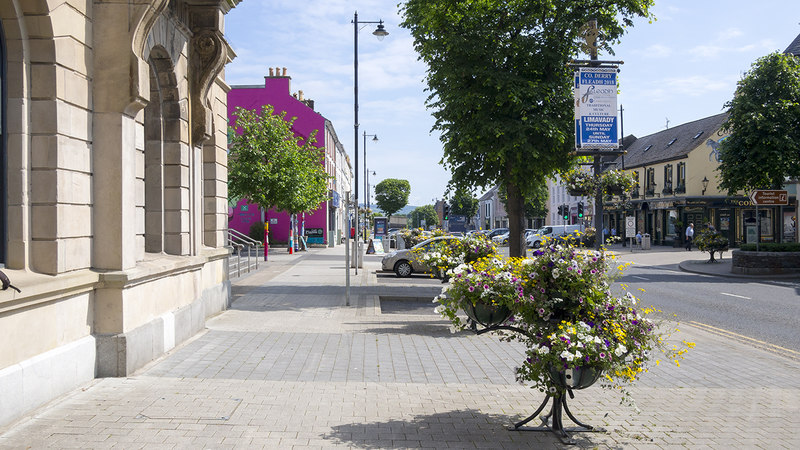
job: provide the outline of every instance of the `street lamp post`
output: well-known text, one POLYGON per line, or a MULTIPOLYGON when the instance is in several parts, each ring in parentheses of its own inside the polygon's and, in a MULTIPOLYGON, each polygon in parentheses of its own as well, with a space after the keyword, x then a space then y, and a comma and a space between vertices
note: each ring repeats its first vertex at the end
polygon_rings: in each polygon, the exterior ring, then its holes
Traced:
MULTIPOLYGON (((356 249, 358 245, 359 240, 358 187, 359 183, 358 176, 359 169, 358 164, 358 134, 359 129, 358 112, 359 107, 358 98, 358 24, 379 24, 373 33, 380 41, 389 34, 384 28, 383 21, 359 21, 357 11, 356 11, 352 22, 354 26, 354 137, 355 191, 356 219, 355 235, 356 249)), ((358 273, 357 269, 358 263, 354 273, 358 273)), ((358 255, 356 255, 356 262, 358 262, 358 255)))
MULTIPOLYGON (((366 202, 367 210, 371 210, 370 200, 371 202, 371 193, 369 179, 369 169, 367 169, 367 173, 366 176, 367 180, 366 187, 366 202)), ((372 170, 371 174, 372 176, 376 176, 376 172, 372 170)))
MULTIPOLYGON (((378 139, 377 135, 368 134, 365 132, 363 133, 364 145, 363 153, 364 177, 365 192, 366 202, 366 208, 369 209, 370 198, 369 183, 368 179, 367 158, 367 137, 373 137, 372 141, 377 143, 378 139)), ((366 217, 366 211, 365 214, 366 217)))

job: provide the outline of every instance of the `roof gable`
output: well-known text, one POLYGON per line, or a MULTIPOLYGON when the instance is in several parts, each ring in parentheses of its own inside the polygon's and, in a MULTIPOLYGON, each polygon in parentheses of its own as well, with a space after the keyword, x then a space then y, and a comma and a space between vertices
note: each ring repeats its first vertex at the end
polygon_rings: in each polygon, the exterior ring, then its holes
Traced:
MULTIPOLYGON (((627 148, 627 152, 624 156, 625 168, 629 168, 657 163, 682 158, 712 137, 714 133, 718 130, 728 117, 728 113, 726 112, 683 124, 646 136, 639 138, 627 148)), ((621 159, 616 160, 620 163, 621 159)))
POLYGON ((786 54, 791 54, 795 56, 800 56, 800 35, 798 35, 786 49, 784 52, 786 54))

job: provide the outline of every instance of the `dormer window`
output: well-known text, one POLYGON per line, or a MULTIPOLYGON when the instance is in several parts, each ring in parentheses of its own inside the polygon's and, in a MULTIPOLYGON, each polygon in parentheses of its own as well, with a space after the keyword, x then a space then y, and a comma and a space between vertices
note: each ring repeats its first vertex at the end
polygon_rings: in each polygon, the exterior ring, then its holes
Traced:
POLYGON ((704 132, 705 131, 700 131, 692 138, 693 140, 699 138, 704 132))
POLYGON ((645 152, 649 150, 652 146, 652 144, 644 148, 643 152, 645 152))
POLYGON ((675 141, 676 143, 677 138, 673 138, 667 145, 667 147, 671 146, 675 141))

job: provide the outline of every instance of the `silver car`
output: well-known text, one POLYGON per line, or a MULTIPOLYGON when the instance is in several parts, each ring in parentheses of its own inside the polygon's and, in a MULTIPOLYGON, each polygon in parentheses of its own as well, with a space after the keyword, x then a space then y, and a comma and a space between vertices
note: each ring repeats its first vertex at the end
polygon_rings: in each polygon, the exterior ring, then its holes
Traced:
POLYGON ((422 273, 430 273, 431 269, 423 264, 421 260, 413 251, 419 249, 426 251, 431 249, 436 241, 456 239, 461 239, 460 237, 452 236, 439 236, 424 241, 408 249, 393 251, 382 258, 382 270, 389 272, 394 271, 398 277, 409 277, 413 272, 422 273))

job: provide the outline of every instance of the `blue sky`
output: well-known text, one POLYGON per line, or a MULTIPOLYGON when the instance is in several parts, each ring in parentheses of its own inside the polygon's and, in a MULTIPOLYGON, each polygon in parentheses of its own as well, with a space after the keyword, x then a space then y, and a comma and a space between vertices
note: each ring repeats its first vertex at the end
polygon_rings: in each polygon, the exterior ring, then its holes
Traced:
MULTIPOLYGON (((366 25, 359 33, 359 171, 360 197, 363 201, 363 133, 379 135, 379 142, 367 142, 367 167, 377 175, 369 177, 371 187, 384 178, 408 179, 412 187, 410 205, 426 205, 442 196, 450 176, 439 163, 443 148, 437 134, 429 132, 434 122, 425 105, 425 66, 417 60, 410 34, 399 26, 398 0, 244 0, 226 17, 226 36, 238 57, 225 68, 228 84, 262 84, 269 67, 287 67, 292 93, 302 89, 306 98, 314 99, 316 110, 332 122, 347 152, 353 157, 353 14, 357 9, 360 21, 384 20, 389 36, 380 42, 371 34, 375 25, 366 25)), ((615 48, 615 55, 600 55, 600 59, 624 60, 619 76, 621 93, 618 101, 624 108, 624 133, 644 136, 663 130, 669 120, 670 127, 719 113, 732 95, 737 82, 757 58, 774 51, 783 51, 800 32, 800 10, 796 0, 656 0, 656 21, 639 20, 615 48)))

